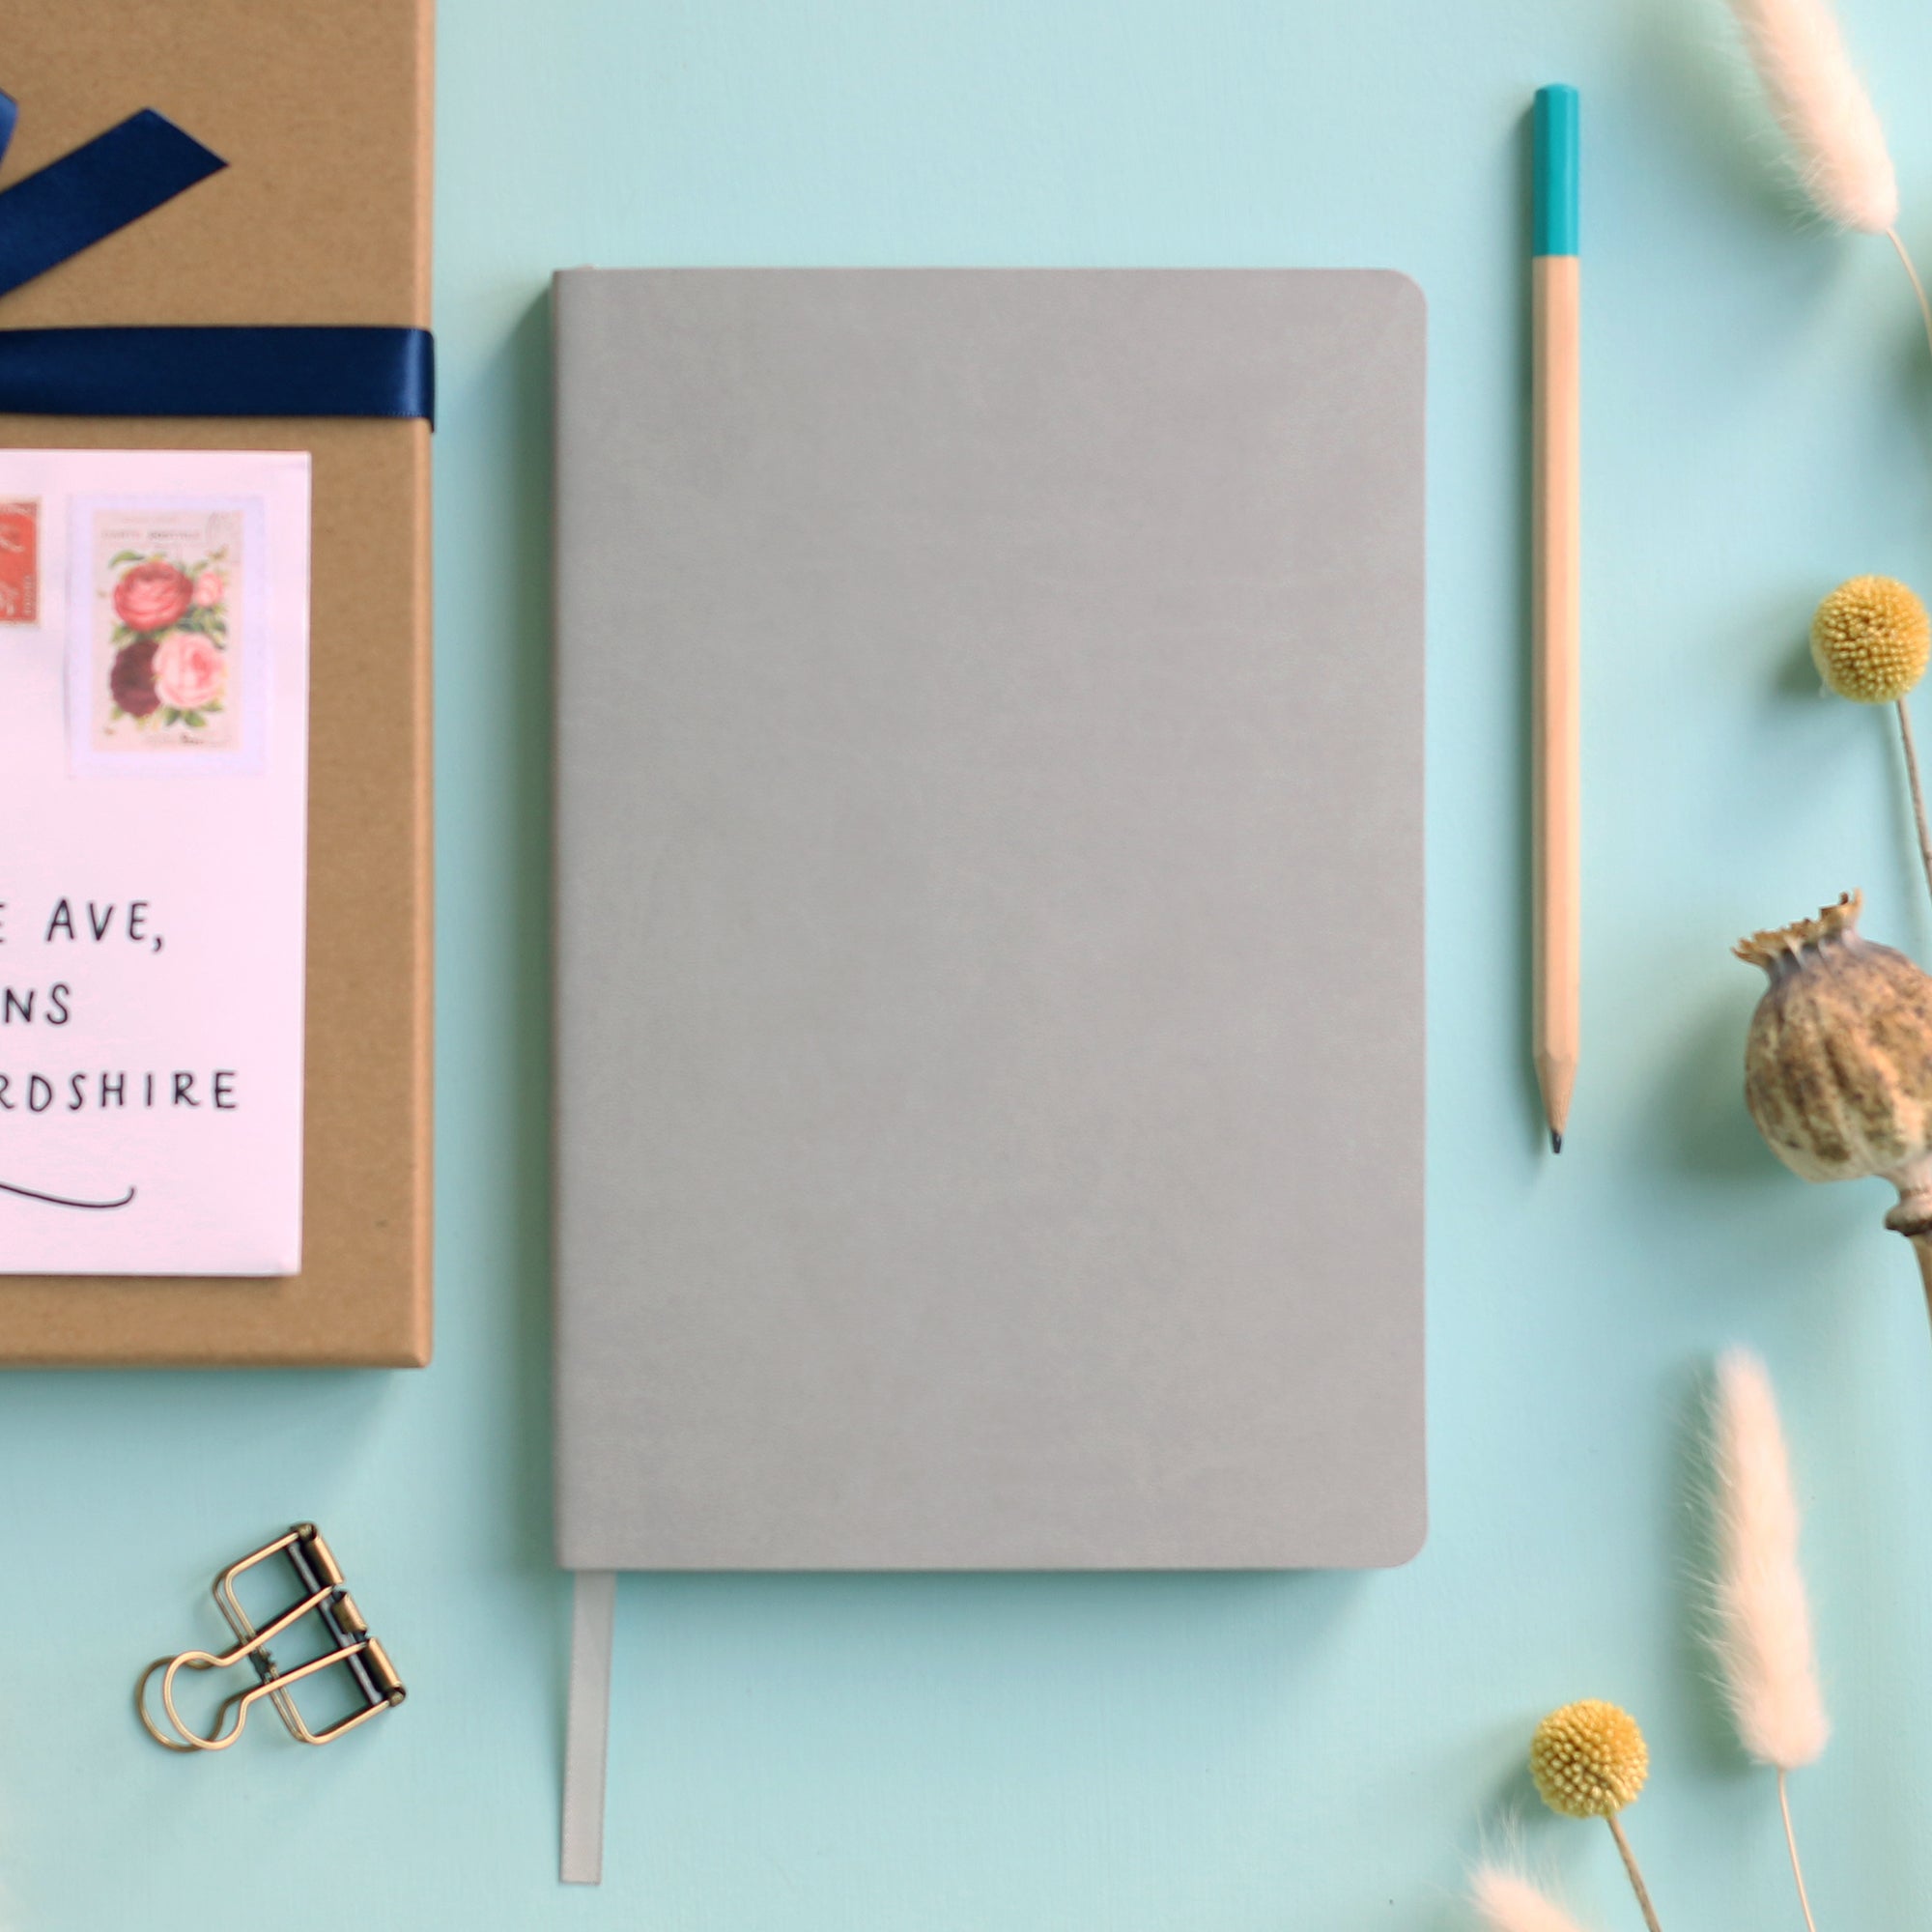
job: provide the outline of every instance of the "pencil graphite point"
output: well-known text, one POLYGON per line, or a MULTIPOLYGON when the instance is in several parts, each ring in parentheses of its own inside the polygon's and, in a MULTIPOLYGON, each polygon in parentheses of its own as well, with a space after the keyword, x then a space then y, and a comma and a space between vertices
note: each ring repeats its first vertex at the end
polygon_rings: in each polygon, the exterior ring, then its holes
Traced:
POLYGON ((1576 1078, 1576 1061, 1574 1053, 1554 1054, 1540 1051, 1535 1057, 1537 1080, 1543 1100, 1540 1116, 1549 1134, 1552 1153, 1560 1152, 1566 1136, 1576 1078))

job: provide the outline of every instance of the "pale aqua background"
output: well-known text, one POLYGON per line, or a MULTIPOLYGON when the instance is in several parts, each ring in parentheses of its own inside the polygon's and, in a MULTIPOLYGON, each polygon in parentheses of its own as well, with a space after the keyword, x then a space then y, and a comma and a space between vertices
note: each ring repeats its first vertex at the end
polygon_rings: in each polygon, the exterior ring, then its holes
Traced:
MULTIPOLYGON (((234 1914, 279 1929, 619 1925, 631 1932, 1344 1932, 1453 1925, 1465 1863, 1524 1790, 1517 1768, 1534 1717, 1559 1699, 1605 1693, 1641 1714, 1658 1770, 1633 1823, 1668 1926, 1733 1932, 1794 1924, 1767 1781, 1740 1764, 1690 1640, 1683 1442, 1694 1382, 1714 1346, 1750 1339, 1778 1375, 1812 1512, 1808 1548, 1839 1735, 1797 1797, 1827 1926, 1917 1925, 1931 1889, 1932 1353, 1908 1254, 1879 1228, 1883 1189, 1806 1190, 1762 1153, 1738 1103, 1738 1055, 1756 978, 1725 955, 1734 935, 1862 884, 1877 934, 1932 951, 1902 823, 1886 719, 1818 698, 1800 643, 1809 603, 1841 575, 1876 568, 1932 581, 1932 367, 1889 251, 1794 219, 1710 0, 446 0, 440 26, 438 520, 440 878, 440 1350, 426 1376, 28 1375, 0 1381, 0 1921, 25 1932, 173 1932, 234 1914), (1413 273, 1432 299, 1432 1544, 1409 1571, 1373 1577, 645 1580, 623 1589, 607 1886, 566 1894, 553 1882, 568 1589, 548 1564, 545 1296, 546 274, 581 263, 1386 264, 1413 273), (1586 136, 1588 1057, 1562 1162, 1540 1153, 1523 1063, 1522 110, 1547 78, 1582 87, 1586 136), (331 1532, 416 1694, 401 1717, 322 1754, 265 1731, 227 1759, 177 1763, 140 1738, 126 1700, 141 1661, 213 1633, 207 1577, 252 1539, 309 1513, 331 1532)), ((1909 233, 1932 254, 1932 14, 1911 0, 1847 0, 1902 165, 1909 233)), ((1532 1817, 1524 1834, 1597 1924, 1634 1925, 1602 1832, 1532 1817)), ((1336 907, 1331 944, 1375 945, 1336 907)))

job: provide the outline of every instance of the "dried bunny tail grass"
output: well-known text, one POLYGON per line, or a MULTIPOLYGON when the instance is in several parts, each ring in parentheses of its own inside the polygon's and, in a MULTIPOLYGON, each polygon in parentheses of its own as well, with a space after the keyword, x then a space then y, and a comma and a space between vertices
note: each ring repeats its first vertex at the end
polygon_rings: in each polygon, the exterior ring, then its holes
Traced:
POLYGON ((1471 1881, 1470 1896, 1478 1917, 1489 1932, 1582 1932, 1577 1922, 1520 1873, 1498 1865, 1486 1864, 1478 1868, 1471 1881))
POLYGON ((1829 0, 1729 0, 1748 54, 1789 145, 1805 193, 1827 218, 1846 228, 1876 234, 1889 233, 1899 214, 1896 178, 1879 117, 1851 61, 1829 0))
POLYGON ((1799 1557, 1800 1517, 1775 1395, 1764 1364, 1747 1350, 1732 1350, 1719 1362, 1713 1409, 1717 1560, 1715 1646, 1737 1730, 1749 1755, 1784 1773, 1813 1762, 1822 1753, 1831 1732, 1818 1673, 1809 1606, 1799 1557))
POLYGON ((1830 1736, 1799 1549, 1800 1516, 1774 1390, 1762 1360, 1742 1349, 1726 1351, 1718 1366, 1713 1406, 1713 1447, 1717 1560, 1714 1641, 1738 1733, 1751 1757, 1776 1770, 1779 1809, 1800 1906, 1808 1932, 1816 1931, 1789 1804, 1788 1773, 1817 1760, 1830 1736))

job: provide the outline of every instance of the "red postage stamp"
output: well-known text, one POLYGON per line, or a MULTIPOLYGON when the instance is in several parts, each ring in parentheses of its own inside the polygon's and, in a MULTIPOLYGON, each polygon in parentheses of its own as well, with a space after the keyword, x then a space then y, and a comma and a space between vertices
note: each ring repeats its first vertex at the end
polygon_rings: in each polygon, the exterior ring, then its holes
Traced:
POLYGON ((38 498, 0 498, 0 624, 33 625, 38 623, 40 506, 38 498))

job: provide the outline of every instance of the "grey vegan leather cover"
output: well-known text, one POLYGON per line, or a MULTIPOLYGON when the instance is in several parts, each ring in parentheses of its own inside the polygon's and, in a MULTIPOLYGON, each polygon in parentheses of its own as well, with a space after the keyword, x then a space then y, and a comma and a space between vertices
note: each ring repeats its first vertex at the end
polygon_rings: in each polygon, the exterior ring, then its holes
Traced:
POLYGON ((1354 270, 569 270, 556 282, 556 1495, 559 1560, 585 1569, 1253 1568, 1395 1564, 1423 1538, 1423 661, 1424 303, 1404 277, 1354 270))

